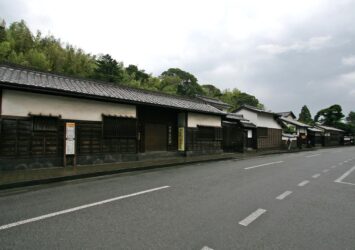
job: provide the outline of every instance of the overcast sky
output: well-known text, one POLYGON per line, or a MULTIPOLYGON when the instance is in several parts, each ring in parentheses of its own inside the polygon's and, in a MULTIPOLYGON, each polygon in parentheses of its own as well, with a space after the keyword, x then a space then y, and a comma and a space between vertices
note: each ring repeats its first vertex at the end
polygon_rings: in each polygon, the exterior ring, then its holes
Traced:
POLYGON ((213 84, 220 88, 236 88, 254 95, 271 110, 276 111, 292 110, 297 116, 303 104, 307 104, 313 115, 320 109, 336 103, 342 106, 346 115, 351 110, 355 110, 355 0, 299 0, 295 1, 279 0, 258 1, 254 0, 221 0, 215 1, 203 0, 115 0, 86 1, 80 0, 0 0, 0 15, 9 23, 23 19, 27 22, 32 31, 40 30, 45 34, 49 33, 92 54, 108 53, 126 65, 135 64, 156 76, 170 67, 178 67, 195 75, 201 84, 213 84))

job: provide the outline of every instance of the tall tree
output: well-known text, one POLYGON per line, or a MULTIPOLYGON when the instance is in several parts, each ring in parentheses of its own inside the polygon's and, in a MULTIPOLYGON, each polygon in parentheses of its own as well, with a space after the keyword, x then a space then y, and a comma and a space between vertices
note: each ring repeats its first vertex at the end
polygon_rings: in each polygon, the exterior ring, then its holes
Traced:
POLYGON ((208 85, 203 85, 201 86, 203 90, 205 95, 212 97, 216 97, 219 98, 222 94, 221 90, 216 87, 215 86, 211 84, 206 84, 208 85))
POLYGON ((310 111, 306 105, 304 105, 301 110, 300 114, 299 115, 299 119, 298 119, 299 121, 307 124, 312 125, 314 122, 311 115, 310 111))
POLYGON ((197 94, 203 94, 203 92, 202 87, 198 84, 197 79, 195 76, 188 72, 182 70, 178 68, 170 68, 166 71, 164 71, 161 75, 161 77, 176 77, 181 80, 180 81, 177 87, 177 91, 176 93, 180 95, 189 96, 193 97, 197 94))
POLYGON ((260 103, 258 99, 254 96, 241 91, 237 89, 232 89, 234 90, 225 89, 227 90, 224 90, 220 99, 225 102, 231 105, 233 110, 243 105, 248 105, 262 109, 264 109, 264 105, 260 103))
POLYGON ((4 20, 0 18, 0 43, 4 41, 5 41, 6 37, 6 29, 5 31, 6 25, 5 20, 4 20))
POLYGON ((341 122, 341 121, 344 116, 343 112, 342 114, 342 109, 340 105, 336 104, 321 110, 316 114, 315 119, 314 117, 315 122, 319 122, 325 125, 334 126, 341 122))
POLYGON ((100 56, 96 62, 97 67, 95 71, 94 77, 97 79, 109 82, 113 82, 116 83, 120 82, 123 78, 123 65, 119 63, 108 54, 100 56))
POLYGON ((347 117, 346 116, 346 121, 350 124, 354 125, 355 127, 355 113, 354 111, 350 111, 347 117))

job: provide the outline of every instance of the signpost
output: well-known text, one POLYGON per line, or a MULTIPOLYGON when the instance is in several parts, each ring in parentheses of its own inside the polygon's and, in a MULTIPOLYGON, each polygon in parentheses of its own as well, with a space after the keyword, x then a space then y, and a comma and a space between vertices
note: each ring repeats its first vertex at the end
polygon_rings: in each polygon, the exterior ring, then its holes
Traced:
POLYGON ((184 127, 179 127, 178 130, 178 150, 181 151, 185 151, 185 132, 184 127))
POLYGON ((75 130, 75 123, 71 122, 66 122, 65 125, 65 144, 64 161, 64 165, 66 168, 67 162, 67 158, 68 156, 72 158, 73 160, 73 166, 76 166, 76 159, 75 140, 75 135, 76 137, 75 130))

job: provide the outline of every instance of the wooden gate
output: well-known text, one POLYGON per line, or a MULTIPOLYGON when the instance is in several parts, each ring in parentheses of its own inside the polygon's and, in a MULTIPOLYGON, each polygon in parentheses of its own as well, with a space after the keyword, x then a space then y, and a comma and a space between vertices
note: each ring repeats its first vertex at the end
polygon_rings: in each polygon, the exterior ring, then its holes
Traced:
POLYGON ((167 126, 164 124, 160 124, 148 123, 146 124, 145 125, 145 150, 148 151, 166 151, 167 149, 167 126))

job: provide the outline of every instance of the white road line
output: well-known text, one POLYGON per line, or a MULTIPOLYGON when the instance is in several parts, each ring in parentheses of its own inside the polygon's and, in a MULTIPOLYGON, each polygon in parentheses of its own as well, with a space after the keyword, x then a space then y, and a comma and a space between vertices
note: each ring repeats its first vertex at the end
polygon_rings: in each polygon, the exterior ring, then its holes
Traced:
POLYGON ((310 182, 308 180, 304 180, 306 181, 303 181, 297 185, 301 187, 306 185, 310 182))
POLYGON ((330 167, 333 169, 337 167, 336 165, 335 165, 330 167))
POLYGON ((334 182, 338 182, 341 183, 343 179, 344 179, 349 175, 351 175, 349 174, 355 170, 355 166, 354 165, 351 169, 344 173, 344 174, 334 181, 334 182))
POLYGON ((276 199, 281 200, 282 200, 294 192, 290 191, 285 191, 285 192, 276 197, 276 199))
POLYGON ((326 169, 322 171, 323 173, 327 173, 329 170, 330 169, 326 169))
POLYGON ((74 212, 80 210, 96 206, 101 205, 119 200, 144 194, 156 191, 163 189, 169 188, 171 186, 161 186, 163 187, 159 187, 142 191, 126 195, 116 197, 109 199, 104 200, 97 202, 88 204, 67 209, 55 212, 40 216, 24 220, 19 221, 12 223, 0 226, 0 231, 21 225, 37 221, 42 220, 61 215, 74 212))
POLYGON ((321 155, 322 154, 313 154, 315 155, 310 155, 304 156, 307 158, 313 157, 321 155))
POLYGON ((209 246, 205 246, 200 250, 212 250, 214 249, 207 247, 209 246))
POLYGON ((264 209, 258 208, 260 209, 258 209, 247 217, 238 223, 241 225, 246 226, 247 226, 255 220, 264 213, 267 211, 264 209))
POLYGON ((312 176, 312 178, 316 178, 320 177, 321 174, 316 174, 312 176))
POLYGON ((279 161, 275 162, 272 162, 259 165, 249 167, 243 168, 246 170, 260 167, 265 166, 276 164, 279 164, 285 162, 283 161, 279 161))

